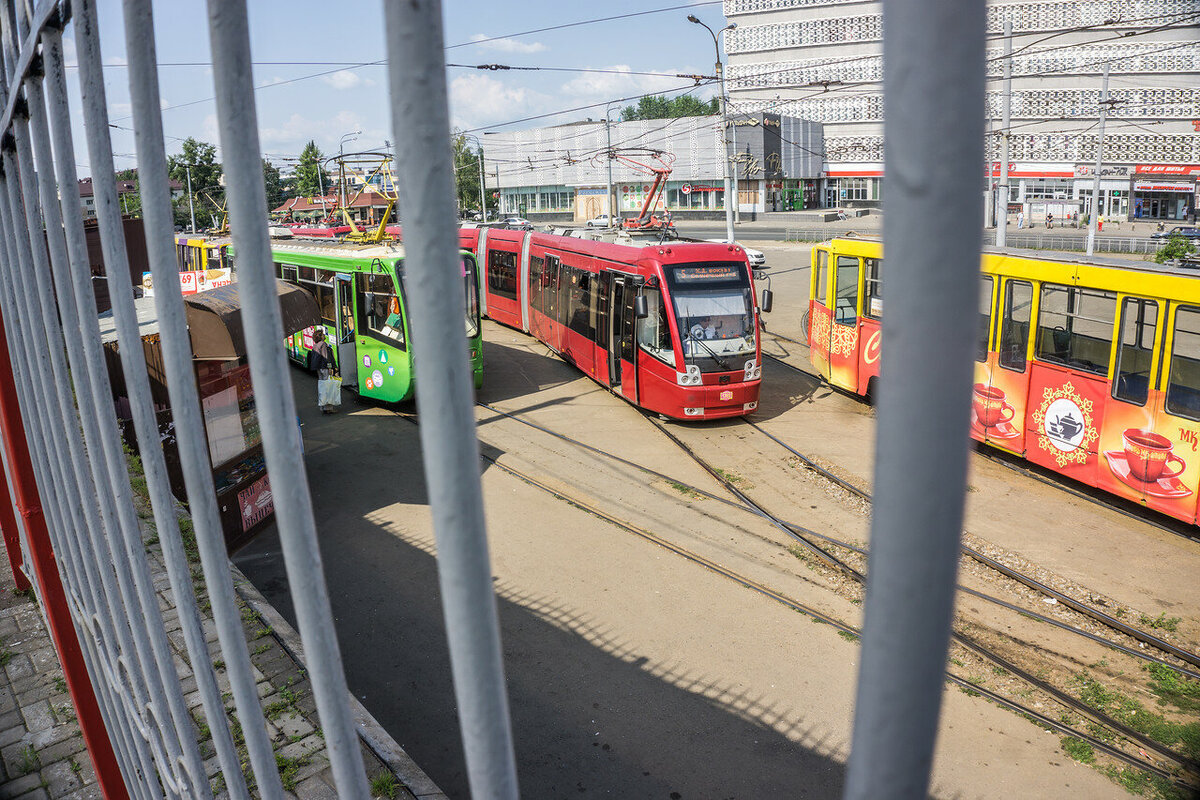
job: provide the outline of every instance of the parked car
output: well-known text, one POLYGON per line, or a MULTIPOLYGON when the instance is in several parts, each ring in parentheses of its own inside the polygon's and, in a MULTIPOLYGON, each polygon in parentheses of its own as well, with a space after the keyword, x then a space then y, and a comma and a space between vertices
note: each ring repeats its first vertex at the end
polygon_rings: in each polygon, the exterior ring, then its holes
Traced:
POLYGON ((1176 226, 1171 229, 1166 231, 1159 231, 1151 234, 1151 238, 1158 239, 1167 239, 1174 235, 1180 235, 1187 239, 1196 240, 1200 240, 1200 227, 1194 226, 1176 226))
MULTIPOLYGON (((586 221, 586 227, 609 227, 610 224, 609 215, 605 213, 586 221)), ((615 221, 620 222, 619 218, 615 221)))
MULTIPOLYGON (((733 242, 737 245, 743 248, 746 253, 748 262, 753 270, 759 270, 766 269, 766 263, 765 254, 761 251, 748 247, 739 242, 733 242)), ((727 239, 711 239, 706 241, 717 243, 727 243, 727 239)))
POLYGON ((502 219, 502 224, 508 228, 524 230, 533 230, 533 224, 527 219, 521 217, 513 216, 502 219))

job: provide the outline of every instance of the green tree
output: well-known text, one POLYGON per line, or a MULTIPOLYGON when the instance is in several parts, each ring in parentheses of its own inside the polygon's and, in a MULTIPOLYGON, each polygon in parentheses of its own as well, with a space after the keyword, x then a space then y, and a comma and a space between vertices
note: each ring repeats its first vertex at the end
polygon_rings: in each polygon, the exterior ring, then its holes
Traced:
POLYGON ((661 95, 649 95, 639 99, 637 106, 627 106, 622 112, 622 118, 627 121, 634 120, 667 119, 694 116, 716 115, 719 111, 719 103, 716 96, 706 103, 690 95, 681 95, 671 99, 661 95))
POLYGON ((264 187, 265 186, 268 213, 282 204, 285 198, 284 188, 279 169, 263 158, 264 187))
POLYGON ((189 177, 197 227, 207 227, 214 215, 220 218, 221 213, 217 204, 224 202, 224 191, 220 184, 224 169, 216 159, 216 146, 190 137, 183 142, 180 154, 168 158, 168 176, 183 186, 184 193, 180 201, 175 202, 176 225, 190 226, 190 210, 188 204, 188 189, 189 177), (183 212, 181 221, 180 206, 183 212))
MULTIPOLYGON (((459 208, 464 210, 469 209, 480 210, 480 164, 481 152, 473 146, 478 142, 460 133, 456 133, 452 138, 453 158, 456 182, 456 191, 459 208)), ((495 208, 495 201, 490 197, 484 197, 489 208, 495 208)))
POLYGON ((321 194, 323 190, 328 190, 330 183, 328 174, 321 165, 324 158, 314 141, 310 140, 301 153, 299 163, 296 169, 296 190, 300 196, 316 196, 321 194))
POLYGON ((1176 260, 1188 255, 1192 252, 1191 242, 1186 238, 1178 233, 1173 232, 1167 240, 1166 244, 1161 247, 1155 255, 1154 260, 1158 263, 1164 263, 1169 260, 1176 260))

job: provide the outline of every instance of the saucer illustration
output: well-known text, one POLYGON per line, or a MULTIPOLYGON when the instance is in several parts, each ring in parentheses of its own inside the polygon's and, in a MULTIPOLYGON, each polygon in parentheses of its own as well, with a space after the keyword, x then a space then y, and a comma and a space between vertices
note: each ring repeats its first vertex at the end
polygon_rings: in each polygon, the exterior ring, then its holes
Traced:
POLYGON ((1007 421, 1000 422, 996 425, 989 428, 982 426, 974 409, 972 409, 970 420, 971 432, 981 439, 989 436, 994 439, 1013 439, 1021 436, 1020 430, 1007 421))
POLYGON ((1149 482, 1142 481, 1131 474, 1126 454, 1123 450, 1114 450, 1103 453, 1111 470, 1122 482, 1136 491, 1152 496, 1165 499, 1174 499, 1188 496, 1193 492, 1176 478, 1172 477, 1149 482))

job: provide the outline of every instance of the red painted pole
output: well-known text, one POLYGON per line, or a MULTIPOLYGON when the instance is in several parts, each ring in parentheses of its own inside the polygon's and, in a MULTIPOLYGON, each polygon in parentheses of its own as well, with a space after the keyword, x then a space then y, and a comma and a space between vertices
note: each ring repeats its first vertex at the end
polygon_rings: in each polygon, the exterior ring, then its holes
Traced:
MULTIPOLYGON (((41 505, 15 387, 13 371, 1 312, 0 315, 0 434, 8 460, 12 493, 25 524, 31 557, 41 591, 40 600, 63 671, 84 740, 93 763, 98 783, 107 800, 128 800, 129 795, 96 699, 67 603, 41 505)), ((9 542, 7 525, 0 510, 0 523, 5 525, 5 541, 11 560, 14 545, 9 542)), ((0 507, 8 507, 1 497, 0 507)), ((14 549, 20 554, 19 543, 14 549)))
POLYGON ((23 570, 23 554, 20 547, 19 534, 14 508, 11 499, 13 495, 9 489, 11 482, 0 465, 0 527, 13 576, 16 591, 22 592, 32 587, 23 570))

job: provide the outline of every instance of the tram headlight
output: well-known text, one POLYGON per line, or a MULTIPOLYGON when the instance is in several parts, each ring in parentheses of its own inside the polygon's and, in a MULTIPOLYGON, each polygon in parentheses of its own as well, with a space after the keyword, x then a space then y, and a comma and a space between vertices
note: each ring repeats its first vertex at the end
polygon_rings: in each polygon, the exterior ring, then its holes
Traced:
POLYGON ((701 416, 705 413, 703 408, 694 408, 686 407, 683 409, 685 416, 701 416))
POLYGON ((702 377, 698 365, 688 365, 685 372, 677 372, 677 384, 683 386, 694 386, 702 384, 702 377))
POLYGON ((744 369, 744 376, 746 381, 755 380, 761 378, 761 366, 755 358, 745 362, 744 369))

